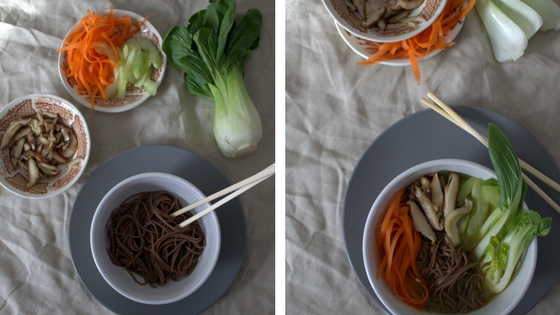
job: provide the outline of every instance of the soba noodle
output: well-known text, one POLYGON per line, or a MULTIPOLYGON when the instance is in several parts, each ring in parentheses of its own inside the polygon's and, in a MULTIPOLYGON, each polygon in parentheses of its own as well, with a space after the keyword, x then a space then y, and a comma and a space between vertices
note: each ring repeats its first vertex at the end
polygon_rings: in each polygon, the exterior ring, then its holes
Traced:
POLYGON ((178 199, 168 192, 162 191, 155 192, 144 192, 133 195, 123 202, 111 215, 106 225, 110 242, 110 246, 107 250, 113 264, 125 267, 136 283, 143 285, 147 284, 154 288, 158 285, 163 285, 170 279, 176 281, 182 277, 190 275, 195 268, 206 244, 204 233, 196 221, 183 228, 178 228, 177 225, 193 215, 188 213, 173 217, 169 215, 182 207, 178 199), (143 281, 137 279, 135 274, 142 277, 143 281))
POLYGON ((429 297, 425 309, 430 312, 447 313, 466 313, 484 306, 488 301, 487 293, 485 293, 483 286, 483 279, 479 271, 477 262, 474 253, 470 251, 465 251, 460 247, 454 248, 445 232, 436 232, 437 240, 433 245, 427 238, 423 238, 423 243, 417 258, 417 263, 424 277, 428 284, 429 292, 429 297))

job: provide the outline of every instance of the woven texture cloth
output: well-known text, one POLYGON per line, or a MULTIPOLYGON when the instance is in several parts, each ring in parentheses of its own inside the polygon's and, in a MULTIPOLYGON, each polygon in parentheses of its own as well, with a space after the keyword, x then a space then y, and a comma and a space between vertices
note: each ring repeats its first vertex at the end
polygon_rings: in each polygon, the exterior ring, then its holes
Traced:
MULTIPOLYGON (((532 132, 551 153, 556 162, 560 162, 560 100, 560 33, 553 31, 537 33, 530 41, 524 56, 514 62, 499 63, 494 59, 484 26, 474 9, 466 18, 465 24, 455 40, 455 45, 430 59, 420 62, 421 85, 417 85, 410 66, 398 67, 379 65, 363 67, 355 64, 364 59, 347 46, 337 31, 333 20, 320 0, 304 1, 286 0, 286 260, 286 314, 384 314, 383 309, 377 305, 360 284, 349 262, 344 245, 342 214, 345 190, 353 170, 363 153, 380 134, 401 119, 426 108, 419 100, 430 90, 448 104, 469 106, 487 109, 509 117, 532 132)), ((558 282, 528 314, 556 314, 560 301, 560 282, 558 282)))
MULTIPOLYGON (((29 200, 14 195, 0 187, 0 314, 113 314, 95 299, 82 284, 72 264, 68 241, 68 223, 74 201, 81 187, 95 169, 114 156, 126 150, 145 145, 169 145, 189 150, 203 157, 217 167, 232 184, 247 178, 274 163, 275 155, 274 59, 275 35, 274 1, 237 0, 237 19, 250 8, 258 8, 264 15, 259 47, 252 52, 245 68, 245 77, 247 89, 261 116, 263 127, 263 136, 257 151, 243 158, 233 159, 224 157, 218 149, 213 133, 214 106, 211 99, 194 96, 188 92, 182 72, 168 61, 165 77, 156 95, 132 110, 116 114, 92 111, 73 100, 62 84, 57 70, 58 49, 70 28, 89 11, 109 10, 111 4, 117 9, 131 11, 141 16, 152 14, 149 20, 163 38, 174 25, 187 25, 191 15, 207 6, 208 1, 65 1, 28 1, 6 0, 0 2, 0 109, 18 97, 36 93, 54 94, 73 102, 85 116, 92 138, 92 154, 84 173, 75 185, 60 195, 42 200, 29 200)), ((274 180, 267 180, 239 197, 246 216, 248 237, 247 247, 240 272, 229 289, 216 303, 206 310, 203 314, 274 314, 274 180)))

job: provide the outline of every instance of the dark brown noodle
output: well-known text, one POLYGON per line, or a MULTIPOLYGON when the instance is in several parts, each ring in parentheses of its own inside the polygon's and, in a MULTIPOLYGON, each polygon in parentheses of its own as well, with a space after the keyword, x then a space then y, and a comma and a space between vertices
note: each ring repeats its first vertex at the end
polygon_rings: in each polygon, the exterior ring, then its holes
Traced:
POLYGON ((106 225, 110 242, 110 246, 107 250, 113 264, 125 267, 136 283, 143 285, 148 284, 152 287, 165 284, 169 279, 176 281, 182 277, 190 275, 195 268, 206 244, 204 233, 196 221, 183 228, 176 227, 193 214, 187 213, 172 218, 170 214, 182 208, 180 201, 167 191, 157 191, 155 192, 144 192, 133 195, 123 202, 111 215, 106 225), (144 281, 137 280, 136 274, 144 278, 144 281))
POLYGON ((455 313, 466 313, 484 306, 488 301, 488 297, 483 287, 483 278, 480 273, 474 253, 471 251, 465 251, 460 247, 454 248, 451 243, 445 232, 440 232, 436 231, 437 241, 433 244, 425 238, 423 238, 423 243, 417 258, 418 265, 428 284, 429 292, 429 297, 425 309, 430 312, 444 313, 448 314, 455 313))

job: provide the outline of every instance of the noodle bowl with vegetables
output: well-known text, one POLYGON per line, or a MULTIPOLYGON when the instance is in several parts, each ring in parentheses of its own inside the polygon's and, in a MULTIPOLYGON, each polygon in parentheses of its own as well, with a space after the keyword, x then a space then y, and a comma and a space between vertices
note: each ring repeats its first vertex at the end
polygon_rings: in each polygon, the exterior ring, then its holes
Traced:
MULTIPOLYGON (((480 259, 475 253, 474 240, 467 237, 475 227, 467 224, 478 210, 484 208, 483 202, 472 202, 483 187, 491 187, 496 174, 491 170, 476 163, 460 160, 446 159, 426 162, 406 170, 389 183, 377 198, 370 211, 364 230, 363 247, 365 269, 371 285, 384 306, 393 314, 418 314, 425 312, 445 314, 454 313, 483 314, 506 314, 513 310, 528 288, 536 265, 537 239, 533 238, 515 268, 508 285, 498 294, 491 291, 483 274, 480 259), (441 203, 441 212, 445 207, 445 201, 452 198, 444 198, 454 180, 458 183, 451 213, 447 213, 448 222, 442 219, 445 214, 426 215, 423 206, 441 203), (389 231, 388 222, 395 226, 405 224, 398 221, 399 215, 413 229, 388 234, 393 236, 399 233, 412 240, 411 246, 399 248, 396 241, 379 236, 389 231), (409 265, 403 277, 393 275, 387 270, 403 262, 409 265), (424 217, 424 222, 413 223, 414 214, 419 212, 424 217), (439 185, 442 194, 431 190, 439 185), (465 244, 461 244, 461 238, 469 239, 465 244), (393 213, 389 213, 392 206, 396 206, 393 213), (473 199, 473 186, 476 191, 473 199)), ((485 209, 492 209, 496 199, 495 191, 484 188, 488 198, 485 209)))

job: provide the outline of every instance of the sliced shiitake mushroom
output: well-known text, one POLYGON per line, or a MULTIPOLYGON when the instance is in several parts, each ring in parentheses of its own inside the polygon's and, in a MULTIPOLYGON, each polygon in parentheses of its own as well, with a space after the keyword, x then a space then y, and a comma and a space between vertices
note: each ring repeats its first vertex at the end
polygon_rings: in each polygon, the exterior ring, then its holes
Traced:
POLYGON ((75 157, 78 146, 78 140, 76 135, 72 129, 63 123, 58 115, 54 113, 43 111, 37 111, 35 116, 18 119, 12 122, 8 127, 2 138, 1 150, 9 146, 10 161, 14 167, 20 167, 27 175, 27 186, 30 187, 34 185, 43 177, 49 178, 58 175, 62 172, 57 165, 66 164, 66 167, 74 167, 80 164, 83 159, 75 157))

